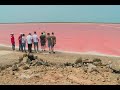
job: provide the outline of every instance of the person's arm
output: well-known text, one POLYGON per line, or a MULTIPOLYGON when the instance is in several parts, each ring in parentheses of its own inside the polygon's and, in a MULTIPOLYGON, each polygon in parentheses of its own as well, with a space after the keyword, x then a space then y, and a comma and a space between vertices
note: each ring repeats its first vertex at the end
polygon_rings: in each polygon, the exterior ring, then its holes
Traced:
POLYGON ((26 43, 28 43, 27 36, 26 38, 26 43))
POLYGON ((55 38, 55 45, 56 43, 56 36, 55 38))
POLYGON ((27 40, 26 37, 25 39, 24 37, 25 41, 25 45, 27 40))
POLYGON ((15 38, 13 36, 13 41, 15 45, 15 38))
POLYGON ((34 43, 33 37, 31 36, 32 43, 34 43))
POLYGON ((39 39, 37 35, 37 39, 39 43, 39 39))

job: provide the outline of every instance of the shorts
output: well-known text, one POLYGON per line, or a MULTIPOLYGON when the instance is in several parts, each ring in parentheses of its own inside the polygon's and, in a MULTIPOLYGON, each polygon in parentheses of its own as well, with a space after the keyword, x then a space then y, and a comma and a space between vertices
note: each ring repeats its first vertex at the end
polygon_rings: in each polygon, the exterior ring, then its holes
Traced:
POLYGON ((34 46, 38 46, 38 42, 34 42, 34 46))
POLYGON ((48 47, 50 48, 51 47, 52 48, 53 47, 52 43, 48 43, 48 47))
POLYGON ((45 42, 44 44, 42 41, 41 46, 45 46, 45 42))

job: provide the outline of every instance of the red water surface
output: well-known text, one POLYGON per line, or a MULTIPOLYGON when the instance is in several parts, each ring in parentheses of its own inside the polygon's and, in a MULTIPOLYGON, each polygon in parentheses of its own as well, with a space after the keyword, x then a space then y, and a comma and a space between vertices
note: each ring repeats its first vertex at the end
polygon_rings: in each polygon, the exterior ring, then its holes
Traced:
POLYGON ((120 24, 109 24, 91 23, 25 23, 21 24, 0 24, 0 44, 11 45, 10 40, 10 34, 12 31, 15 35, 15 38, 17 46, 18 46, 18 36, 20 32, 23 33, 25 33, 27 36, 30 31, 33 35, 33 33, 35 30, 39 36, 42 31, 51 32, 49 33, 54 32, 57 38, 57 43, 55 47, 58 50, 68 51, 83 52, 93 52, 93 51, 105 54, 116 55, 120 55, 120 24))

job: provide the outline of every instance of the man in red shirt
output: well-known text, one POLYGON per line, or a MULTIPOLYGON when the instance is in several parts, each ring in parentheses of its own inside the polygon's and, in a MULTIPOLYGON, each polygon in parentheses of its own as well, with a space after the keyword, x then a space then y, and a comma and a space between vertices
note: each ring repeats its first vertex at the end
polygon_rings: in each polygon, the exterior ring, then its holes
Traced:
POLYGON ((15 34, 11 33, 11 39, 12 49, 14 52, 15 48, 15 40, 14 35, 15 34))

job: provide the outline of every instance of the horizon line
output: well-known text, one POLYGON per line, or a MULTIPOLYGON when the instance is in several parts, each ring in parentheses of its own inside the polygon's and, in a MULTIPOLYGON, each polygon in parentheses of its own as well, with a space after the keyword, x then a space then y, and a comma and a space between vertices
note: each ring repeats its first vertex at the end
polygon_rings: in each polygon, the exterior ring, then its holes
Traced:
POLYGON ((106 24, 120 24, 120 23, 116 23, 108 22, 15 22, 13 23, 0 23, 1 24, 22 24, 35 23, 93 23, 106 24))

